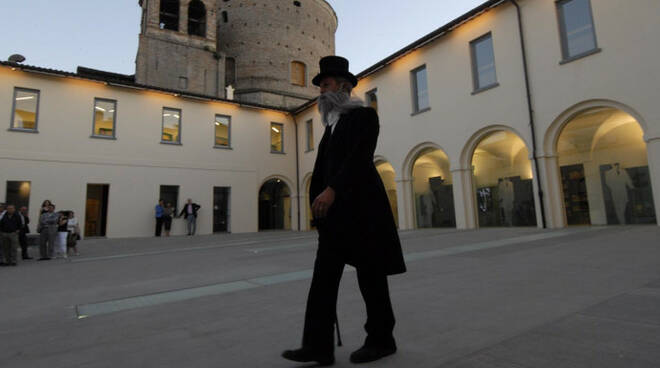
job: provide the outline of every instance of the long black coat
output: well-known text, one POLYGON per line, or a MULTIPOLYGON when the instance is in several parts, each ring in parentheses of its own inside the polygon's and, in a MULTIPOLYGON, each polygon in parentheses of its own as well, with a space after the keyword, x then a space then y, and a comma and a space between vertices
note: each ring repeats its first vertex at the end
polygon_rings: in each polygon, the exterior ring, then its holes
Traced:
POLYGON ((404 273, 406 268, 395 222, 385 188, 373 162, 379 131, 378 116, 373 108, 359 107, 341 115, 333 133, 327 128, 319 146, 310 187, 310 203, 329 186, 335 190, 335 201, 329 209, 326 218, 315 220, 319 234, 319 252, 329 252, 356 267, 367 268, 390 275, 404 273))

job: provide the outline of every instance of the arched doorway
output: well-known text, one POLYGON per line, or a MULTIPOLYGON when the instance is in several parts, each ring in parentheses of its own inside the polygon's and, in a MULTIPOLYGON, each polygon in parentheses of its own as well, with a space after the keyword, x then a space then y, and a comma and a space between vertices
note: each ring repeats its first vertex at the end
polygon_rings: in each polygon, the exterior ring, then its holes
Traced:
POLYGON ((568 121, 561 131, 556 143, 562 190, 565 216, 568 225, 655 224, 656 219, 646 147, 641 126, 633 116, 619 109, 611 107, 595 107, 581 112, 568 121))
POLYGON ((399 223, 398 220, 398 207, 396 185, 395 179, 396 175, 395 171, 392 165, 388 161, 381 160, 376 163, 376 168, 383 182, 389 201, 397 227, 399 223))
POLYGON ((476 191, 476 204, 478 215, 478 222, 480 227, 504 226, 537 226, 534 200, 532 167, 527 147, 522 139, 514 133, 504 130, 500 130, 488 134, 482 138, 473 153, 471 162, 473 173, 473 180, 476 191))
POLYGON ((280 179, 271 179, 264 183, 261 188, 259 194, 259 230, 291 230, 291 193, 287 184, 280 179))
POLYGON ((418 153, 412 167, 412 181, 416 228, 456 227, 455 219, 452 178, 448 156, 441 149, 433 148, 427 148, 418 153))

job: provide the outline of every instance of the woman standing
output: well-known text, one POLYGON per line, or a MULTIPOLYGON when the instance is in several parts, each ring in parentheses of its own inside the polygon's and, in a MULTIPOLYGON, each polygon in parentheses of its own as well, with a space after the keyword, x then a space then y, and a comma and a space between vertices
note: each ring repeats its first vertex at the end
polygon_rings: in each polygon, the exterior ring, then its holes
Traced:
POLYGON ((170 202, 168 202, 163 210, 163 222, 165 230, 165 236, 168 237, 170 236, 171 225, 172 223, 172 218, 175 211, 170 202))
POLYGON ((40 211, 40 216, 45 213, 48 212, 48 207, 52 204, 50 200, 47 199, 43 201, 40 211))
POLYGON ((74 211, 70 211, 69 213, 67 225, 68 234, 67 245, 67 254, 72 255, 78 256, 79 254, 77 247, 77 242, 80 238, 80 230, 77 218, 76 219, 74 211), (68 251, 72 250, 72 254, 68 251))
POLYGON ((61 211, 59 217, 57 230, 58 234, 56 245, 55 254, 55 258, 61 257, 67 259, 67 252, 68 222, 68 217, 66 211, 61 211))

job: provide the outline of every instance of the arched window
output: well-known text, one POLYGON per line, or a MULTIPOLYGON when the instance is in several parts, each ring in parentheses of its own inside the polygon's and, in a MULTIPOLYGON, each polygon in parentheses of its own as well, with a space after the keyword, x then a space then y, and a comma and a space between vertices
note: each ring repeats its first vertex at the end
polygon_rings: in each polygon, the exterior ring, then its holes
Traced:
POLYGON ((306 67, 304 63, 297 61, 293 61, 291 64, 291 82, 293 85, 304 86, 306 85, 306 67))
POLYGON ((199 0, 194 0, 189 4, 188 15, 188 34, 193 35, 204 37, 206 36, 206 9, 204 4, 199 0))
POLYGON ((169 30, 178 31, 179 27, 179 0, 161 0, 160 7, 160 19, 159 23, 161 29, 165 29, 169 30))

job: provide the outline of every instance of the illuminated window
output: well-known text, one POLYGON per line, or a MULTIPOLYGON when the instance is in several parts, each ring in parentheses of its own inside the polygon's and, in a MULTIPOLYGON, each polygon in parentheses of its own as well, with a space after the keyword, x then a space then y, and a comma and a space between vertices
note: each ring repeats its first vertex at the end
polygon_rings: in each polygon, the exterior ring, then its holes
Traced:
POLYGON ((302 86, 306 86, 306 67, 304 63, 296 61, 291 63, 291 83, 295 85, 302 86))
POLYGON ((309 119, 306 123, 307 141, 307 151, 311 151, 314 150, 314 146, 313 125, 313 120, 309 119))
POLYGON ((34 90, 21 88, 14 88, 12 124, 10 128, 13 130, 30 131, 37 131, 39 99, 40 93, 38 90, 34 90))
POLYGON ((563 0, 557 2, 563 56, 564 60, 578 58, 598 50, 597 45, 590 0, 563 0))
POLYGON ((216 115, 214 124, 215 138, 215 148, 230 148, 230 137, 231 117, 227 116, 220 115, 216 115))
POLYGON ((470 44, 472 60, 473 80, 473 87, 475 91, 481 90, 497 86, 497 81, 495 65, 494 53, 492 36, 490 33, 471 42, 470 44))
POLYGON ((426 66, 421 66, 411 72, 412 81, 413 97, 413 113, 421 112, 430 109, 429 100, 428 87, 426 66))
POLYGON ((374 89, 367 92, 366 93, 366 100, 367 106, 371 107, 378 111, 378 106, 377 91, 378 90, 374 89))
POLYGON ((193 35, 204 37, 206 36, 206 10, 205 6, 201 1, 197 0, 193 0, 189 5, 188 12, 188 34, 193 35))
POLYGON ((179 0, 161 0, 160 7, 160 28, 169 30, 178 31, 179 27, 179 0))
POLYGON ((92 137, 99 138, 115 138, 116 116, 116 108, 117 104, 116 101, 98 98, 95 98, 94 103, 94 111, 93 128, 92 137))
POLYGON ((181 109, 163 108, 162 119, 162 128, 161 143, 180 144, 181 142, 180 134, 181 126, 181 109))
MULTIPOLYGON (((455 218, 452 174, 450 170, 450 162, 448 156, 441 149, 429 148, 419 153, 414 162, 412 171, 414 203, 416 224, 416 228, 456 227, 455 218)), ((393 182, 394 173, 392 172, 391 186, 393 182)))
POLYGON ((284 153, 283 142, 283 124, 275 123, 271 123, 271 130, 270 134, 271 140, 271 153, 284 153))

